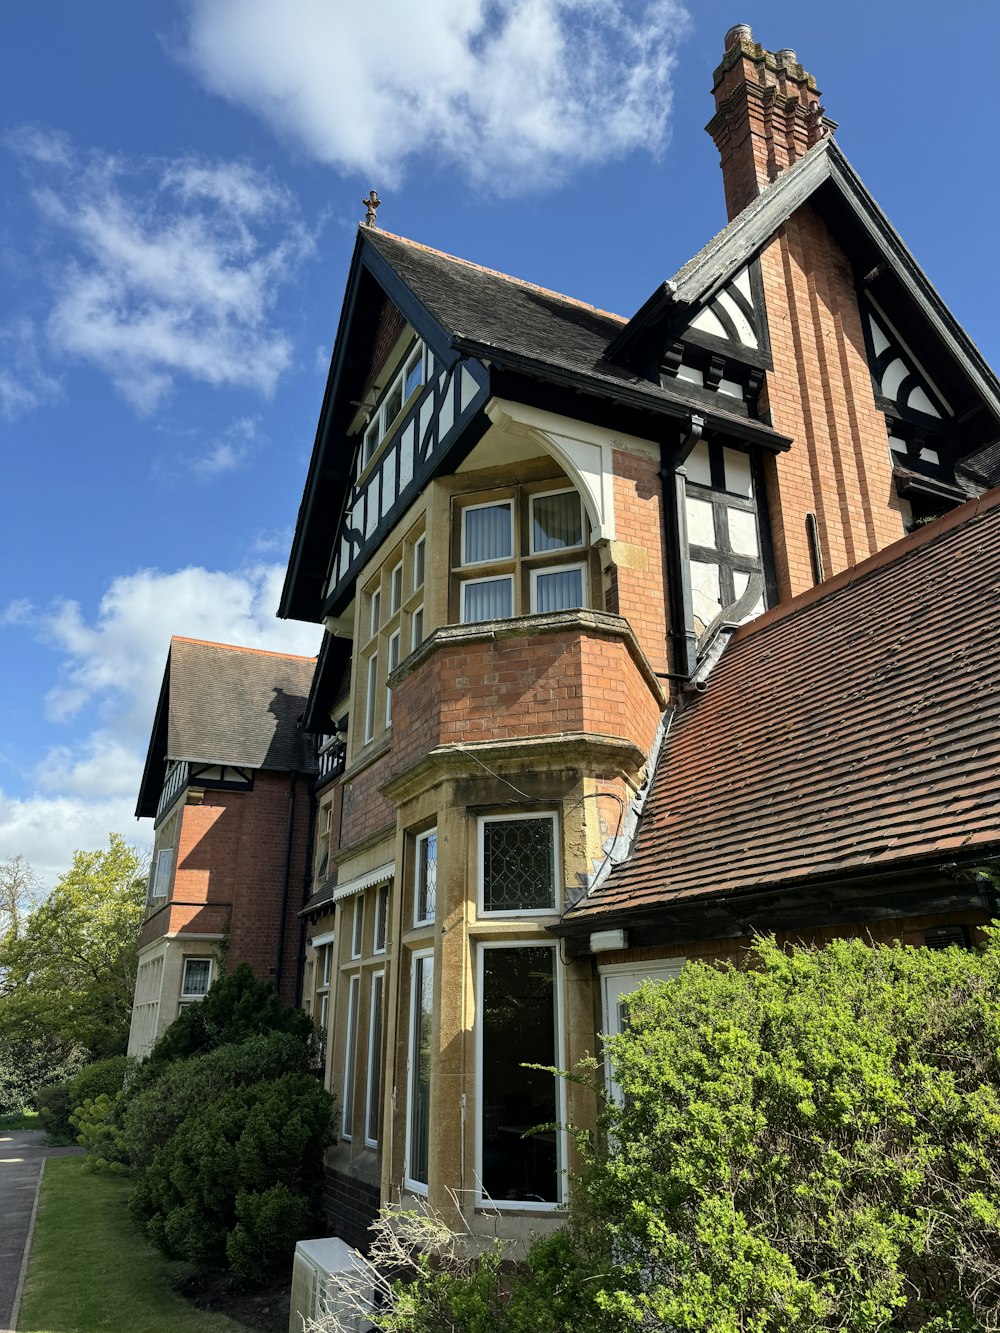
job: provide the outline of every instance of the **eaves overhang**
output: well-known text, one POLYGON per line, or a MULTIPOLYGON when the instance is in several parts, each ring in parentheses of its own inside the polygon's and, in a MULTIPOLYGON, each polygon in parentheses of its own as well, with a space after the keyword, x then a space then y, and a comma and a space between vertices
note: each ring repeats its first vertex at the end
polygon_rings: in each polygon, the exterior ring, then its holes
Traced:
POLYGON ((1000 913, 1000 901, 992 878, 977 873, 1000 862, 1000 841, 921 857, 900 858, 894 862, 759 884, 731 891, 710 889, 696 894, 677 893, 652 901, 602 906, 586 899, 570 908, 550 930, 577 947, 572 952, 587 952, 584 943, 594 931, 625 929, 633 947, 691 942, 707 939, 751 938, 756 935, 914 915, 981 910, 991 917, 1000 913))
POLYGON ((609 376, 589 375, 485 342, 458 335, 452 341, 457 349, 485 363, 564 387, 677 423, 689 425, 693 414, 700 417, 709 431, 780 452, 791 448, 792 439, 778 432, 764 422, 721 411, 714 411, 703 402, 693 403, 636 383, 619 383, 609 376))
POLYGON ((169 651, 162 680, 135 811, 135 818, 155 818, 166 772, 167 762, 169 706, 170 656, 169 651))
POLYGON ((362 225, 355 244, 304 491, 298 514, 278 612, 278 617, 314 621, 321 619, 333 538, 343 516, 350 491, 355 459, 344 455, 347 426, 361 392, 360 377, 368 368, 351 355, 352 332, 372 315, 364 306, 364 288, 369 280, 377 284, 446 366, 456 359, 446 332, 372 245, 362 225))

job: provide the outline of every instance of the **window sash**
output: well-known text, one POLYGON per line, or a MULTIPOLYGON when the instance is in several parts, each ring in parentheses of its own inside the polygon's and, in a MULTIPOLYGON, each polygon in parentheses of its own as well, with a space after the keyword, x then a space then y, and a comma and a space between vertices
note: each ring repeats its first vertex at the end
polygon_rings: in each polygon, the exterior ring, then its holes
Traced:
POLYGON ((390 616, 394 615, 400 608, 402 598, 403 570, 401 560, 392 570, 389 577, 390 595, 390 616))
POLYGON ((559 871, 556 816, 552 812, 510 816, 479 816, 479 913, 483 916, 529 916, 551 914, 557 910, 557 886, 559 871), (537 885, 518 901, 512 890, 518 878, 528 881, 532 872, 541 866, 548 866, 548 887, 543 893, 537 885), (524 849, 524 865, 519 864, 516 843, 511 851, 511 840, 516 838, 519 826, 523 827, 522 841, 532 840, 524 849), (542 826, 549 828, 548 836, 539 838, 542 826), (501 838, 508 843, 504 848, 501 838))
POLYGON ((586 605, 586 582, 585 567, 582 563, 535 570, 531 571, 531 608, 533 613, 546 613, 577 609, 586 605))
POLYGON ((412 591, 416 592, 423 586, 425 578, 426 536, 422 534, 415 542, 413 546, 413 570, 412 591))
POLYGON ((378 658, 376 652, 368 660, 366 681, 365 722, 364 739, 366 744, 374 738, 377 699, 376 694, 377 666, 378 658))
POLYGON ((466 566, 513 558, 513 501, 507 500, 467 506, 462 509, 461 563, 466 566))
POLYGON ((423 636, 424 606, 421 605, 412 612, 411 619, 411 651, 415 651, 420 646, 423 641, 423 636))
POLYGON ((572 489, 556 491, 531 495, 530 549, 532 554, 571 549, 582 546, 584 537, 582 509, 579 493, 572 489))
POLYGON ((405 1184, 418 1193, 426 1193, 428 1185, 430 1094, 432 1046, 434 957, 432 953, 413 954, 411 980, 405 1184))
POLYGON ((565 1134, 561 1129, 522 1137, 522 1133, 540 1124, 561 1124, 565 1119, 563 1087, 558 1077, 522 1067, 526 1063, 560 1067, 563 1058, 560 998, 560 970, 556 946, 532 942, 479 945, 476 1030, 477 1076, 477 1171, 479 1204, 499 1202, 526 1210, 550 1210, 561 1205, 564 1193, 565 1134), (514 997, 500 960, 502 954, 520 955, 521 969, 515 969, 514 982, 527 987, 529 994, 514 997), (551 1009, 537 993, 543 966, 551 979, 551 1009), (551 1034, 546 1029, 544 1016, 551 1012, 551 1034))
POLYGON ((379 1141, 382 1110, 382 1076, 381 1059, 383 1024, 384 986, 384 972, 377 972, 372 975, 370 996, 366 1112, 366 1146, 377 1147, 379 1141))
MULTIPOLYGON (((387 679, 398 665, 400 660, 400 630, 396 629, 389 637, 387 643, 387 679)), ((391 726, 391 709, 392 689, 387 683, 386 690, 385 727, 391 726)))
POLYGON ((498 619, 506 619, 513 616, 513 575, 504 575, 494 578, 466 580, 461 584, 461 622, 466 624, 498 619))
POLYGON ((436 904, 437 840, 437 829, 432 829, 418 835, 416 842, 415 892, 414 897, 414 926, 431 923, 435 920, 436 904))
POLYGON ((188 958, 184 960, 181 994, 182 998, 202 998, 206 994, 211 984, 211 959, 188 958), (188 979, 193 972, 200 979, 193 982, 188 979))
POLYGON ((166 898, 168 894, 170 878, 172 868, 173 848, 169 847, 160 850, 157 855, 156 869, 152 894, 152 898, 166 898))
POLYGON ((374 935, 374 945, 373 952, 377 954, 386 952, 389 896, 389 885, 383 885, 377 890, 374 935))
POLYGON ((362 957, 363 943, 364 899, 363 892, 355 895, 352 928, 352 960, 362 957))
POLYGON ((360 989, 360 976, 356 974, 350 978, 348 989, 348 1007, 342 1103, 342 1123, 341 1138, 350 1141, 353 1133, 354 1088, 356 1072, 357 1053, 358 1005, 360 989))

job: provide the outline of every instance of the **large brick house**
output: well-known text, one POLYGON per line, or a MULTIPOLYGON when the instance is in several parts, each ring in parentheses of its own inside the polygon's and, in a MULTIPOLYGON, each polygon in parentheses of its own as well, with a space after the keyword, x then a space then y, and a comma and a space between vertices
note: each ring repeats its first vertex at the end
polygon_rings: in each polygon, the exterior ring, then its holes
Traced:
POLYGON ((995 905, 977 869, 1000 849, 995 766, 997 699, 987 671, 996 643, 997 495, 975 500, 997 478, 1000 386, 836 146, 814 82, 791 51, 768 52, 743 25, 727 34, 709 130, 720 151, 730 224, 627 319, 365 225, 359 232, 279 613, 326 626, 304 721, 323 740, 303 1001, 328 1030, 326 1079, 340 1100, 340 1141, 328 1156, 331 1224, 356 1242, 376 1204, 420 1196, 476 1233, 528 1234, 558 1219, 572 1149, 561 1131, 521 1137, 531 1125, 593 1117, 591 1094, 524 1065, 569 1067, 617 1025, 620 996, 647 975, 671 976, 687 957, 736 955, 756 929, 818 939, 850 930, 936 943, 986 920, 995 905))
POLYGON ((260 977, 272 980, 287 1004, 297 1001, 302 948, 300 918, 311 833, 311 788, 316 772, 315 745, 299 726, 317 660, 176 637, 171 642, 136 810, 137 816, 154 819, 154 846, 146 914, 141 936, 128 1054, 142 1058, 184 1005, 201 999, 213 981, 223 954, 233 963, 248 961, 260 977))
POLYGON ((539 1123, 593 1120, 594 1095, 543 1072, 600 1051, 600 1033, 617 1030, 621 997, 647 976, 671 977, 688 957, 738 958, 756 931, 820 941, 849 931, 925 945, 967 939, 997 907, 985 868, 1000 851, 996 660, 1000 606, 1000 386, 849 165, 795 52, 764 50, 743 25, 727 34, 709 130, 721 155, 729 224, 628 319, 364 225, 358 235, 279 613, 326 627, 318 661, 173 639, 136 813, 156 818, 156 845, 129 1051, 142 1055, 182 1005, 204 992, 223 949, 308 1009, 326 1034, 326 1082, 338 1099, 338 1141, 326 1158, 330 1228, 358 1245, 379 1202, 422 1198, 475 1233, 523 1236, 559 1222, 572 1144, 556 1129, 525 1137, 539 1123))

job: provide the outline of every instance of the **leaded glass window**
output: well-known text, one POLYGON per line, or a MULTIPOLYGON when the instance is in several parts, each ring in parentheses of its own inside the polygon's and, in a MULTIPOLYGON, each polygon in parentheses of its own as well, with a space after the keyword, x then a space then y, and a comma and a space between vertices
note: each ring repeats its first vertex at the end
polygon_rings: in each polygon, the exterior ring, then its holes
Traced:
POLYGON ((556 904, 555 818, 551 815, 504 818, 481 818, 482 886, 481 910, 485 913, 524 913, 554 911, 556 904))
POLYGON ((431 830, 418 836, 416 840, 416 864, 414 906, 414 924, 419 925, 435 920, 436 900, 437 844, 436 830, 431 830))

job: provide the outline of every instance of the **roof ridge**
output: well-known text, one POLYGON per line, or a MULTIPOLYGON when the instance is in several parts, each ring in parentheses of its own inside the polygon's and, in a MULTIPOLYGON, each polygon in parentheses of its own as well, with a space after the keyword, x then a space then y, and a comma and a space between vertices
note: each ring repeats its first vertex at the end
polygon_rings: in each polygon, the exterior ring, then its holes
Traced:
POLYGON ((316 656, 312 656, 288 653, 245 646, 205 640, 179 635, 171 635, 171 644, 179 642, 224 649, 228 651, 276 657, 291 660, 314 663, 318 660, 316 656))
POLYGON ((789 617, 837 593, 885 566, 893 564, 943 536, 950 530, 973 521, 978 515, 1000 506, 1000 485, 977 496, 874 553, 862 561, 845 569, 788 600, 778 604, 757 618, 742 625, 735 631, 732 642, 741 642, 755 633, 789 617))
POLYGON ((559 300, 566 303, 618 321, 624 325, 628 322, 627 317, 604 309, 593 304, 526 280, 474 262, 402 236, 378 228, 377 234, 419 250, 517 285, 521 287, 559 300))

